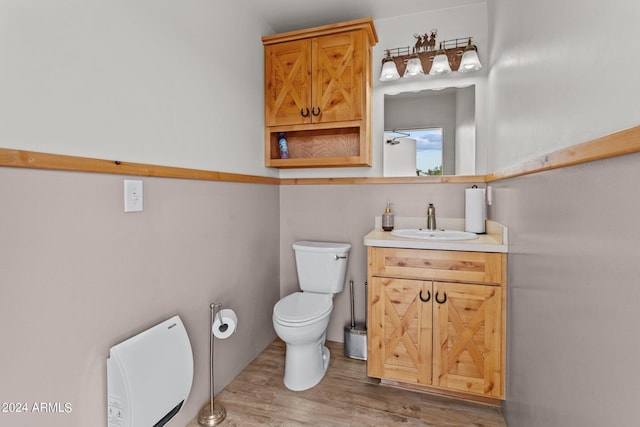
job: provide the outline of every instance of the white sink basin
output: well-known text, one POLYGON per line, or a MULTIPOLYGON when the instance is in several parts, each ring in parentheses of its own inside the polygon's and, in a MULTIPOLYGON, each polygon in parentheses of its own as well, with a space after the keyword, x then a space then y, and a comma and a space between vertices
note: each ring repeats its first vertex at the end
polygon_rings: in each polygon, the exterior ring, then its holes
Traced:
POLYGON ((414 239, 448 241, 470 240, 477 239, 478 235, 474 233, 454 230, 442 230, 442 229, 431 231, 424 229, 399 229, 397 230, 393 230, 390 234, 396 237, 414 239))

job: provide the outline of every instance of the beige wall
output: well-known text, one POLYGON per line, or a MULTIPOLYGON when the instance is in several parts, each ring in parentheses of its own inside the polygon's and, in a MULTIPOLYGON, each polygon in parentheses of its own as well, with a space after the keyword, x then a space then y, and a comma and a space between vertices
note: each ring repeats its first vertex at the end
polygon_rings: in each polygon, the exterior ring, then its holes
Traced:
POLYGON ((358 321, 364 321, 364 283, 367 279, 366 275, 367 261, 363 237, 374 228, 374 217, 382 215, 387 202, 391 202, 395 215, 415 217, 426 216, 427 203, 434 203, 438 217, 460 218, 464 216, 464 189, 471 186, 467 184, 424 184, 392 185, 340 185, 280 186, 280 231, 281 294, 285 295, 298 290, 294 256, 291 244, 297 240, 313 240, 347 242, 352 244, 347 274, 347 283, 343 292, 334 297, 334 307, 327 334, 328 340, 343 341, 343 327, 350 322, 350 311, 348 285, 348 280, 354 280, 356 305, 356 317, 358 321))
POLYGON ((123 176, 0 168, 0 381, 0 402, 70 402, 73 411, 68 414, 0 414, 0 425, 25 426, 42 422, 51 427, 106 426, 106 361, 110 347, 143 330, 179 313, 191 339, 195 365, 195 376, 190 398, 172 425, 186 425, 208 396, 209 302, 220 302, 238 312, 239 330, 230 339, 215 342, 216 391, 221 389, 276 337, 271 326, 272 307, 279 298, 279 211, 277 186, 144 178, 144 212, 123 214, 123 176))
POLYGON ((640 153, 565 169, 512 179, 493 184, 495 203, 490 212, 494 219, 509 224, 508 295, 508 352, 507 393, 505 412, 508 425, 522 427, 637 426, 637 404, 640 393, 640 374, 636 363, 640 360, 640 344, 637 327, 640 322, 639 254, 640 230, 637 225, 640 200, 637 184, 640 180, 640 153))
MULTIPOLYGON (((105 363, 109 347, 174 314, 181 314, 190 335, 197 369, 191 397, 176 421, 177 426, 194 416, 207 395, 208 302, 221 301, 238 312, 241 324, 237 335, 216 345, 216 382, 219 390, 275 337, 271 324, 272 306, 280 297, 298 289, 291 243, 300 239, 348 241, 353 245, 347 278, 356 281, 357 319, 364 319, 362 283, 366 280, 366 252, 361 240, 389 200, 398 216, 420 216, 428 202, 435 203, 439 217, 462 217, 466 184, 273 186, 145 178, 145 213, 122 213, 122 176, 1 168, 0 177, 2 243, 0 248, 2 336, 0 401, 71 401, 74 411, 67 415, 0 415, 14 426, 45 420, 51 426, 95 425, 95 417, 105 413, 105 363)), ((509 425, 528 426, 630 425, 634 419, 633 398, 639 394, 634 367, 640 351, 635 339, 640 295, 637 291, 636 244, 640 239, 635 223, 640 201, 635 184, 640 177, 637 167, 638 154, 493 183, 494 201, 489 216, 510 226, 507 401, 505 411, 509 425)), ((348 291, 337 296, 327 338, 342 341, 342 328, 349 321, 348 291)))
MULTIPOLYGON (((493 183, 495 200, 489 216, 509 225, 510 237, 508 276, 509 283, 507 399, 505 409, 507 424, 520 427, 627 426, 636 425, 640 378, 636 364, 640 357, 637 327, 640 302, 637 213, 640 207, 637 185, 640 177, 639 154, 619 158, 493 183)), ((551 2, 544 3, 525 0, 489 0, 490 53, 489 76, 491 137, 489 171, 640 124, 637 100, 640 95, 640 58, 628 53, 634 50, 640 3, 616 0, 604 3, 596 0, 551 2)))

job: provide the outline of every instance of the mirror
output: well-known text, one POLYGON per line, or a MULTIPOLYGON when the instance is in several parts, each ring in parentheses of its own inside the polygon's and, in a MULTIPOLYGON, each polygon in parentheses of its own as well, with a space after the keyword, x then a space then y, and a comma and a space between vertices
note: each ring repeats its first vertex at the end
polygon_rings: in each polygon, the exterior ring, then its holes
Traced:
POLYGON ((475 175, 476 126, 475 119, 475 85, 465 87, 452 87, 439 90, 428 90, 401 93, 393 95, 385 94, 384 101, 384 131, 383 176, 460 175, 475 175))

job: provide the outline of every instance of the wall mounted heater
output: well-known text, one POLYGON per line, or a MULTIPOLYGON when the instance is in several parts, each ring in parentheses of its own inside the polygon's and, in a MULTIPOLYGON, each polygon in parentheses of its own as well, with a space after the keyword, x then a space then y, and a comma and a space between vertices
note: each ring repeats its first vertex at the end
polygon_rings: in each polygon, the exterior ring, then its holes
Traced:
POLYGON ((192 350, 187 333, 179 316, 175 316, 111 348, 107 362, 108 408, 108 427, 161 427, 177 414, 189 395, 192 384, 194 371, 192 350))

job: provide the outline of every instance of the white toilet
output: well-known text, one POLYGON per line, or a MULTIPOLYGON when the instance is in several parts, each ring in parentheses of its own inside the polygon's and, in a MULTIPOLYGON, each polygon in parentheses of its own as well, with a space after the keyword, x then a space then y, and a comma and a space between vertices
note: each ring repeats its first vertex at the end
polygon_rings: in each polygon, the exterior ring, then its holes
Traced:
POLYGON ((323 377, 328 367, 330 354, 328 349, 324 346, 327 328, 333 306, 333 295, 342 291, 344 287, 348 256, 351 245, 346 243, 337 243, 301 241, 293 243, 299 286, 302 292, 295 292, 281 299, 274 307, 273 322, 276 333, 286 344, 284 383, 288 389, 296 391, 306 390, 318 384, 323 377))

